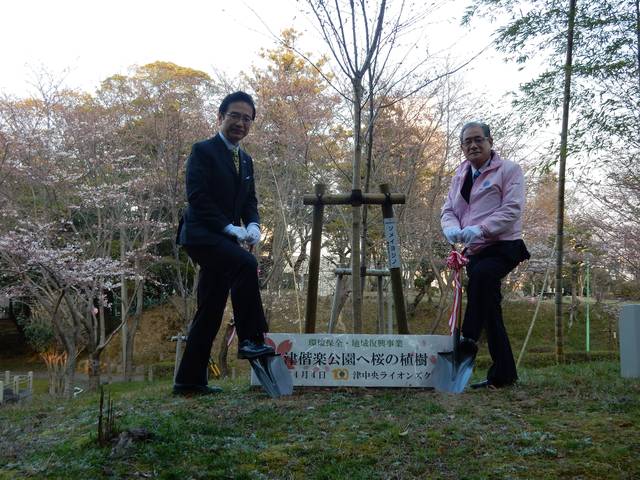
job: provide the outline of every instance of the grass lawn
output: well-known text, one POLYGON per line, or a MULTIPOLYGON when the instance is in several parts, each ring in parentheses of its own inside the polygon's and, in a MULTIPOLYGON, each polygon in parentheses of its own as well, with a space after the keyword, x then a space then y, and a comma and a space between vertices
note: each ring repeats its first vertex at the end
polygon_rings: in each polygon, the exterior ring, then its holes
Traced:
MULTIPOLYGON (((42 393, 24 405, 8 405, 0 408, 0 479, 28 478, 77 479, 120 478, 204 479, 208 478, 253 479, 432 479, 558 479, 640 479, 640 380, 620 379, 618 362, 593 362, 551 367, 521 369, 518 387, 496 391, 469 391, 457 396, 412 389, 296 389, 293 396, 273 401, 260 390, 249 387, 247 379, 223 380, 224 394, 186 399, 170 395, 170 382, 115 384, 108 387, 115 400, 118 430, 145 428, 151 438, 102 447, 96 443, 98 395, 84 394, 70 402, 54 400, 42 393)), ((484 371, 478 370, 474 377, 481 378, 484 371)))

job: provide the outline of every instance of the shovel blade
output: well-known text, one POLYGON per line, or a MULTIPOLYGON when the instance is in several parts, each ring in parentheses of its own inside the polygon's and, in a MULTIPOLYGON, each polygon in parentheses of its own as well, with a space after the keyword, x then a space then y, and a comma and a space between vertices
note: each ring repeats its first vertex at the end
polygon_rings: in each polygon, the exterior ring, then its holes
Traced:
POLYGON ((264 357, 259 357, 249 360, 250 364, 258 379, 260 383, 268 395, 272 398, 276 398, 280 396, 279 391, 273 380, 269 375, 265 360, 264 362, 263 359, 264 357))
POLYGON ((438 359, 432 375, 434 388, 438 391, 452 393, 462 393, 468 383, 473 371, 474 363, 474 356, 469 356, 455 361, 454 352, 438 353, 438 359))
POLYGON ((277 398, 284 395, 291 395, 293 390, 293 382, 289 371, 280 355, 268 355, 249 360, 253 370, 264 389, 271 398, 277 398))
POLYGON ((276 355, 267 357, 267 365, 270 376, 273 380, 281 396, 293 394, 293 380, 289 369, 286 365, 282 356, 280 355, 276 355))

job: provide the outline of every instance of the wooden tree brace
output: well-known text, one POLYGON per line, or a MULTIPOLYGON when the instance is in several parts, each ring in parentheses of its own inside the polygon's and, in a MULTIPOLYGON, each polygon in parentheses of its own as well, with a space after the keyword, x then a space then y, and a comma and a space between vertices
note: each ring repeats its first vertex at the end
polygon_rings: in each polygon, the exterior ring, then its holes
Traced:
MULTIPOLYGON (((314 194, 304 194, 303 199, 303 205, 314 205, 312 228, 311 250, 309 260, 309 269, 307 291, 307 299, 305 321, 305 333, 315 333, 321 242, 323 223, 323 213, 324 205, 350 205, 356 207, 363 205, 381 205, 384 219, 394 221, 393 204, 404 204, 406 200, 405 194, 390 193, 388 184, 380 185, 381 193, 364 193, 359 189, 354 189, 348 194, 325 195, 325 184, 316 184, 314 194)), ((397 320, 400 334, 409 334, 407 322, 401 279, 401 271, 398 265, 390 269, 397 320)), ((363 277, 367 275, 367 268, 361 268, 360 275, 363 277)))
POLYGON ((405 204, 406 198, 405 194, 389 193, 385 194, 381 193, 362 193, 361 190, 353 190, 348 194, 333 194, 329 195, 317 194, 305 194, 303 197, 303 205, 344 205, 359 206, 364 204, 371 205, 381 205, 389 202, 392 204, 405 204))

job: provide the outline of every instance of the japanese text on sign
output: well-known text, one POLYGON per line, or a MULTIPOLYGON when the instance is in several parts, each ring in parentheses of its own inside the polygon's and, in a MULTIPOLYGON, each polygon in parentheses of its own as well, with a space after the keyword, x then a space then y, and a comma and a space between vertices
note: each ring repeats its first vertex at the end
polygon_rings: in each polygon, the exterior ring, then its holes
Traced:
MULTIPOLYGON (((438 335, 401 335, 301 334, 269 333, 266 340, 283 358, 292 375, 294 385, 321 386, 368 386, 391 387, 431 387, 431 373, 438 360, 437 353, 451 348, 451 337, 438 335)), ((257 379, 252 375, 252 383, 257 385, 257 379)))
POLYGON ((401 265, 399 244, 397 230, 396 218, 384 218, 384 223, 385 239, 386 239, 388 254, 388 262, 389 268, 400 268, 401 265))

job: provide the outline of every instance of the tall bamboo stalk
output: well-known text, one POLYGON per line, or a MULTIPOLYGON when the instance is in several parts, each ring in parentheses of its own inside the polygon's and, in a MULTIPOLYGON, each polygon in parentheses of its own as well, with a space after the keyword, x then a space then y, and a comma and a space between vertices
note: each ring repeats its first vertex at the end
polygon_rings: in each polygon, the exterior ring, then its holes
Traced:
POLYGON ((557 233, 556 244, 557 248, 555 290, 555 323, 556 357, 557 363, 562 363, 564 358, 563 316, 562 305, 562 277, 563 255, 564 212, 565 190, 565 176, 567 152, 568 125, 572 63, 573 44, 576 7, 576 0, 569 0, 568 28, 567 33, 567 49, 565 67, 562 123, 559 168, 558 183, 557 222, 557 233))

